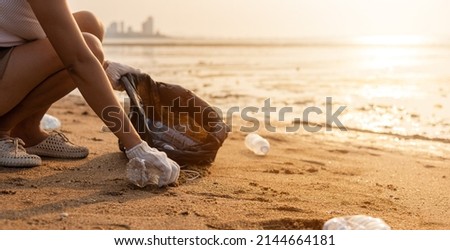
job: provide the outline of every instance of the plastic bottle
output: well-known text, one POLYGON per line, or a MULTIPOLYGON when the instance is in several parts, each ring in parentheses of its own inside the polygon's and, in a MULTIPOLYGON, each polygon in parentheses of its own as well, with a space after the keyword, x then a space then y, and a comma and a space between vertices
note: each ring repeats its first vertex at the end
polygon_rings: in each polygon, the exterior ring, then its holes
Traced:
POLYGON ((268 141, 259 135, 255 133, 252 133, 247 135, 245 139, 245 143, 246 147, 257 155, 265 155, 269 152, 270 148, 270 145, 268 141))
POLYGON ((165 125, 161 122, 157 121, 153 123, 149 118, 147 121, 149 127, 154 133, 153 135, 155 139, 162 141, 160 142, 165 142, 167 143, 163 143, 163 147, 168 150, 174 150, 174 148, 170 145, 180 145, 180 147, 188 147, 196 145, 197 143, 193 140, 186 136, 182 136, 182 133, 181 133, 176 130, 165 125))
POLYGON ((364 215, 355 215, 353 216, 338 217, 329 220, 323 225, 323 230, 391 230, 390 226, 385 223, 382 219, 368 216, 364 215))
POLYGON ((161 176, 162 172, 158 169, 150 164, 145 164, 145 161, 143 159, 133 158, 128 162, 127 167, 127 178, 134 184, 139 187, 144 187, 148 185, 158 185, 160 176, 161 176))
POLYGON ((46 114, 45 114, 41 120, 40 123, 40 127, 44 130, 56 130, 60 128, 61 127, 61 123, 59 119, 53 116, 46 114))

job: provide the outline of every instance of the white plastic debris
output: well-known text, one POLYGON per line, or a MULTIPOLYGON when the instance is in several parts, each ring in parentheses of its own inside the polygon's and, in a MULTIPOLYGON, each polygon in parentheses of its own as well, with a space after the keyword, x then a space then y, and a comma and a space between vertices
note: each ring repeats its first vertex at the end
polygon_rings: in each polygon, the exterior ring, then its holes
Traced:
POLYGON ((385 223, 384 220, 364 215, 356 215, 352 216, 338 217, 328 220, 323 226, 323 230, 391 230, 390 226, 385 223))
POLYGON ((148 185, 158 185, 160 177, 163 173, 152 164, 146 164, 144 159, 134 158, 128 162, 127 167, 127 176, 130 182, 137 186, 142 188, 148 185))
POLYGON ((56 130, 60 128, 61 127, 61 123, 59 119, 53 116, 46 114, 45 114, 40 123, 40 127, 44 130, 56 130))

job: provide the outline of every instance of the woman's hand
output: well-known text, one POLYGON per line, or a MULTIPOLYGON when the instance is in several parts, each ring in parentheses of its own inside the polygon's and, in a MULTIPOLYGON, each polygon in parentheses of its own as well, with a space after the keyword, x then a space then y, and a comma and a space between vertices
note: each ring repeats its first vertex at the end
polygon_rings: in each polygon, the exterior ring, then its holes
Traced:
POLYGON ((160 187, 176 182, 179 176, 180 170, 180 166, 174 161, 167 157, 165 153, 158 150, 150 147, 144 140, 142 143, 126 151, 126 155, 130 160, 134 158, 143 159, 145 163, 146 167, 154 167, 158 169, 162 172, 162 175, 160 176, 158 186, 160 187))

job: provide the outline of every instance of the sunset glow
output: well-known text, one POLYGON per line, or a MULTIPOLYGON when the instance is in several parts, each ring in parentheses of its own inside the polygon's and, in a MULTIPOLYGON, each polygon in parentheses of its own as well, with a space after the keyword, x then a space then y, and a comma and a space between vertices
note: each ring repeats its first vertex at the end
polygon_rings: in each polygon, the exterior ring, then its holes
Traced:
POLYGON ((219 0, 198 0, 194 1, 176 0, 130 0, 126 1, 116 0, 68 0, 74 11, 79 10, 89 10, 97 14, 103 21, 107 25, 114 21, 124 21, 134 29, 138 29, 143 21, 149 16, 155 17, 155 27, 163 33, 178 36, 216 37, 271 38, 331 38, 369 36, 368 41, 375 43, 384 43, 421 42, 410 36, 445 37, 450 37, 450 30, 446 24, 450 24, 450 6, 446 0, 343 0, 338 1, 316 0, 231 0, 227 1, 219 0), (392 40, 382 36, 408 36, 392 40))

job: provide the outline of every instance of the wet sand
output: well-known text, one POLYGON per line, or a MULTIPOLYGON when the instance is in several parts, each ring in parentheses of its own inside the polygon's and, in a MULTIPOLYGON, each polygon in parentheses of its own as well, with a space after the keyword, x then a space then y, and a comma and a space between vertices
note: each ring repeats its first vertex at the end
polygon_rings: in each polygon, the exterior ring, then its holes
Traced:
POLYGON ((207 167, 188 167, 187 170, 197 170, 201 175, 197 178, 189 171, 182 171, 179 183, 166 188, 149 187, 142 189, 129 184, 125 177, 126 156, 118 150, 117 139, 110 133, 101 132, 102 123, 80 97, 69 96, 54 104, 49 113, 58 117, 63 123, 62 131, 75 143, 88 146, 91 152, 88 158, 81 160, 71 160, 45 159, 42 166, 30 169, 12 169, 0 167, 0 229, 321 229, 324 222, 332 217, 360 214, 383 218, 394 229, 450 229, 450 159, 417 152, 388 149, 355 143, 341 143, 313 134, 262 134, 271 142, 271 152, 265 157, 255 156, 244 147, 244 133, 232 132, 220 150, 214 164, 207 167))

